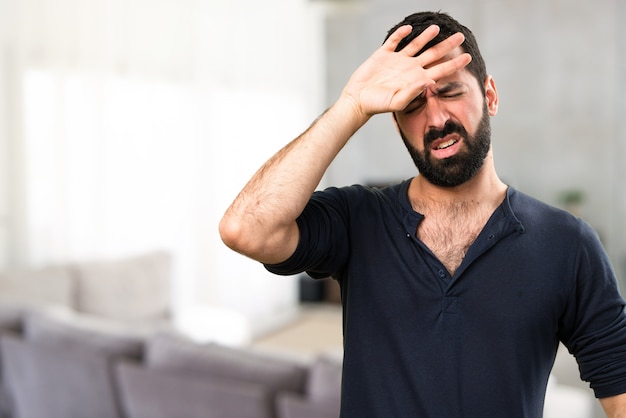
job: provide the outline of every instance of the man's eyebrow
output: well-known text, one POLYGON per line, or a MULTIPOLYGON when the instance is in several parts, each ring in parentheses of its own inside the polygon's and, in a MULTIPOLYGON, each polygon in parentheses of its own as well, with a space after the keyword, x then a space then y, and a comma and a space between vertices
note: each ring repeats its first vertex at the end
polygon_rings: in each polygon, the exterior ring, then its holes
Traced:
MULTIPOLYGON (((465 88, 465 84, 457 81, 452 81, 447 83, 436 89, 435 93, 436 95, 450 93, 448 92, 452 91, 465 88)), ((424 89, 419 95, 414 98, 412 102, 420 100, 425 100, 426 91, 424 89)))
MULTIPOLYGON (((447 94, 452 91, 464 89, 466 84, 455 81, 451 82, 447 83, 442 86, 435 91, 435 95, 447 94)), ((426 100, 425 95, 426 97, 426 91, 424 90, 417 96, 407 105, 406 109, 410 108, 416 105, 421 106, 426 100)))
POLYGON ((442 86, 436 90, 436 94, 445 94, 450 92, 451 91, 462 89, 464 88, 464 84, 460 82, 450 82, 442 86))
POLYGON ((422 92, 417 96, 408 104, 404 110, 411 109, 409 110, 414 110, 414 109, 422 106, 425 102, 426 101, 425 96, 425 92, 422 92))

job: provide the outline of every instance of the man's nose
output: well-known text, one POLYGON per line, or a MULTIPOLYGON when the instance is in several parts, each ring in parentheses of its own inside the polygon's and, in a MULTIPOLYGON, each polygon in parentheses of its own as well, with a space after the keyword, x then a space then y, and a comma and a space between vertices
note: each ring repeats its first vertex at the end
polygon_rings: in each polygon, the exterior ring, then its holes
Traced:
POLYGON ((427 120, 428 129, 434 128, 439 129, 443 129, 446 123, 449 119, 449 116, 445 108, 445 105, 442 104, 439 98, 435 95, 431 95, 430 97, 427 97, 425 105, 425 112, 427 120))

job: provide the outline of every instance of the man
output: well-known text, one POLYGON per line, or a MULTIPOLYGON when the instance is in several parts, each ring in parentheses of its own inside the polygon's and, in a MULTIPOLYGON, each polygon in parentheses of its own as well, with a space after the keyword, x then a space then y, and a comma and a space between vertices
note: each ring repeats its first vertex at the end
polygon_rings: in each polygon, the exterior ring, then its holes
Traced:
POLYGON ((333 276, 340 282, 344 315, 344 357, 341 414, 345 417, 541 417, 546 384, 560 340, 578 359, 582 378, 588 381, 610 417, 626 416, 626 320, 613 271, 596 236, 586 223, 506 186, 496 175, 490 141, 490 118, 498 112, 498 95, 493 78, 488 74, 472 33, 446 14, 425 12, 412 15, 391 30, 384 44, 354 72, 337 101, 302 134, 280 151, 257 172, 228 209, 219 227, 226 245, 265 264, 269 270, 283 275, 306 271, 313 277, 333 276), (357 186, 314 192, 327 167, 353 134, 375 114, 390 112, 420 175, 394 186, 380 189, 357 186))

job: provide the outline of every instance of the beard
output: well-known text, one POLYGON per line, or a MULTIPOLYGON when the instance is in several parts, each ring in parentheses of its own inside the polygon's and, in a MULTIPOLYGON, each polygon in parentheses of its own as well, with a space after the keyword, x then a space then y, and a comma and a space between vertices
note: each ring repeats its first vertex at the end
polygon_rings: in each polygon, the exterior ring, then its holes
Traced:
POLYGON ((424 137, 424 151, 420 153, 409 141, 403 131, 399 129, 401 137, 411 156, 420 174, 431 183, 437 186, 449 188, 459 186, 474 177, 482 167, 491 145, 491 134, 490 119, 486 105, 485 105, 480 123, 474 135, 469 135, 466 129, 461 125, 451 121, 447 122, 443 129, 430 129, 424 137), (434 141, 452 133, 456 133, 463 138, 465 149, 450 157, 440 160, 431 158, 431 145, 434 141))

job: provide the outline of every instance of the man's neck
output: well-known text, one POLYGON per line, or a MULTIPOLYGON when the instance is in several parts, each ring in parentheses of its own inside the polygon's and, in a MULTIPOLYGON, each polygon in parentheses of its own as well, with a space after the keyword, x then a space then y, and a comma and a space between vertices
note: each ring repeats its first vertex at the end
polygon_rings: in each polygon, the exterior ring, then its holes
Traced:
POLYGON ((431 206, 439 208, 453 205, 457 205, 464 202, 468 203, 472 202, 493 207, 495 209, 503 200, 506 194, 507 186, 499 179, 492 166, 487 166, 482 168, 474 178, 456 187, 445 187, 437 186, 431 183, 422 176, 418 176, 413 179, 409 189, 409 198, 411 202, 419 202, 420 207, 427 207, 431 206))

